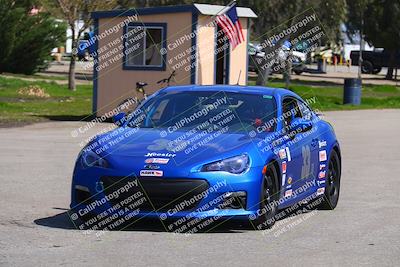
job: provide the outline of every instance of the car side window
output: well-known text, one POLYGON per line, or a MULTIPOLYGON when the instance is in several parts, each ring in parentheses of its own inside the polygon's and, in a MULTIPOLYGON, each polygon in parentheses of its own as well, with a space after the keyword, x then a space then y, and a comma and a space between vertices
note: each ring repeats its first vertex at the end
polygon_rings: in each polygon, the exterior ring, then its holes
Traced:
POLYGON ((294 118, 302 118, 302 115, 299 108, 297 100, 291 97, 287 97, 283 99, 282 105, 283 109, 282 108, 283 113, 284 123, 285 130, 288 131, 290 130, 290 126, 294 118))
POLYGON ((307 104, 300 100, 297 100, 299 109, 301 113, 301 117, 306 120, 312 120, 313 116, 313 112, 312 111, 307 104))

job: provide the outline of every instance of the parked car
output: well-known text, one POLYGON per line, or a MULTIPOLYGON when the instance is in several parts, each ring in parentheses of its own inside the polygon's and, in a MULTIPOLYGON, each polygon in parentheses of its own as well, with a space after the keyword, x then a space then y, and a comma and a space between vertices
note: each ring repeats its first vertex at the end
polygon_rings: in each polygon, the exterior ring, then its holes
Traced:
POLYGON ((94 38, 94 32, 85 32, 83 38, 78 41, 77 54, 79 60, 83 60, 88 61, 92 54, 93 55, 95 52, 95 48, 94 41, 92 44, 90 41, 93 36, 94 38))
MULTIPOLYGON (((317 205, 323 209, 334 210, 339 198, 341 171, 341 154, 339 144, 332 126, 323 120, 296 94, 288 90, 253 86, 206 86, 188 85, 168 87, 157 92, 148 98, 129 116, 117 115, 115 121, 118 127, 109 132, 97 135, 82 149, 76 161, 72 179, 70 215, 75 224, 80 219, 89 227, 100 224, 96 229, 106 228, 126 219, 152 218, 164 221, 177 220, 179 227, 186 222, 190 225, 185 230, 205 220, 234 218, 254 221, 257 229, 271 228, 277 219, 278 211, 302 202, 320 201, 317 205)), ((172 231, 175 225, 166 223, 166 231, 172 231)))
MULTIPOLYGON (((270 60, 276 61, 272 64, 271 71, 273 73, 281 73, 285 69, 278 65, 286 59, 291 52, 290 59, 292 62, 292 71, 299 75, 305 70, 305 60, 306 56, 304 53, 296 51, 291 51, 287 46, 282 46, 279 51, 278 56, 270 60)), ((258 73, 260 68, 257 62, 265 62, 265 52, 263 52, 261 47, 255 44, 249 43, 248 48, 248 58, 249 56, 248 62, 249 62, 248 66, 248 70, 258 73)), ((260 64, 263 65, 264 63, 260 64)))
POLYGON ((251 43, 249 43, 248 46, 248 70, 254 72, 258 73, 258 68, 257 64, 258 60, 262 60, 264 58, 265 54, 258 45, 251 43))
MULTIPOLYGON (((369 74, 378 74, 382 69, 382 67, 389 67, 390 63, 390 58, 391 56, 389 52, 383 49, 376 49, 373 51, 362 51, 362 62, 361 69, 362 73, 369 74)), ((360 51, 351 51, 350 56, 352 64, 358 66, 359 62, 359 57, 360 51)), ((400 66, 400 51, 397 51, 395 55, 394 66, 392 67, 399 68, 400 66)))

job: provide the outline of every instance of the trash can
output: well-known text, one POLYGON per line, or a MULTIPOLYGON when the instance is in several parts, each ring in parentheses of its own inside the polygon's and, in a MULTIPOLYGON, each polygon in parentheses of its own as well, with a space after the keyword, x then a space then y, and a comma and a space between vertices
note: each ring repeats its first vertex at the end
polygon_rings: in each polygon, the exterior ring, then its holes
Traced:
POLYGON ((343 104, 361 105, 361 79, 353 78, 346 78, 344 82, 344 87, 343 104))
POLYGON ((322 73, 326 73, 326 63, 325 59, 321 58, 318 58, 317 63, 317 68, 318 72, 322 73))

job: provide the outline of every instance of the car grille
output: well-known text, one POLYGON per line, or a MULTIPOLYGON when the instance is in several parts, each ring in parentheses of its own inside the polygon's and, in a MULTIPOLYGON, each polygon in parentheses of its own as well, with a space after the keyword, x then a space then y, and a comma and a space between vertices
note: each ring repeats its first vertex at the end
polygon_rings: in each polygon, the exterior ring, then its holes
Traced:
MULTIPOLYGON (((123 202, 127 199, 139 192, 147 199, 137 207, 142 211, 165 211, 179 207, 177 211, 189 211, 195 209, 198 205, 202 198, 201 194, 209 188, 209 186, 206 180, 198 179, 189 179, 159 178, 148 177, 144 178, 138 178, 139 186, 132 187, 128 191, 121 193, 117 197, 110 199, 110 204, 114 206, 123 202)), ((103 183, 105 195, 111 194, 116 191, 125 186, 130 182, 136 179, 132 177, 100 177, 103 183)))

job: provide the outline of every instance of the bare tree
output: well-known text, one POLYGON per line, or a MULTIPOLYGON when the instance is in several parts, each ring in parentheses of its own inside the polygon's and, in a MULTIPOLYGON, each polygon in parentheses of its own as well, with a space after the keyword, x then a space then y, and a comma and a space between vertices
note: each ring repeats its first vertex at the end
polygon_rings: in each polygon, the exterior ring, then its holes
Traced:
POLYGON ((58 0, 54 1, 48 0, 50 1, 46 1, 47 6, 49 9, 55 16, 60 17, 60 16, 67 21, 72 33, 72 50, 70 63, 69 70, 69 77, 68 88, 71 90, 76 90, 75 77, 76 54, 78 42, 82 35, 92 24, 92 20, 90 14, 91 12, 99 10, 105 10, 114 8, 117 4, 117 0, 58 0), (83 21, 83 25, 81 27, 78 22, 79 20, 83 21))

